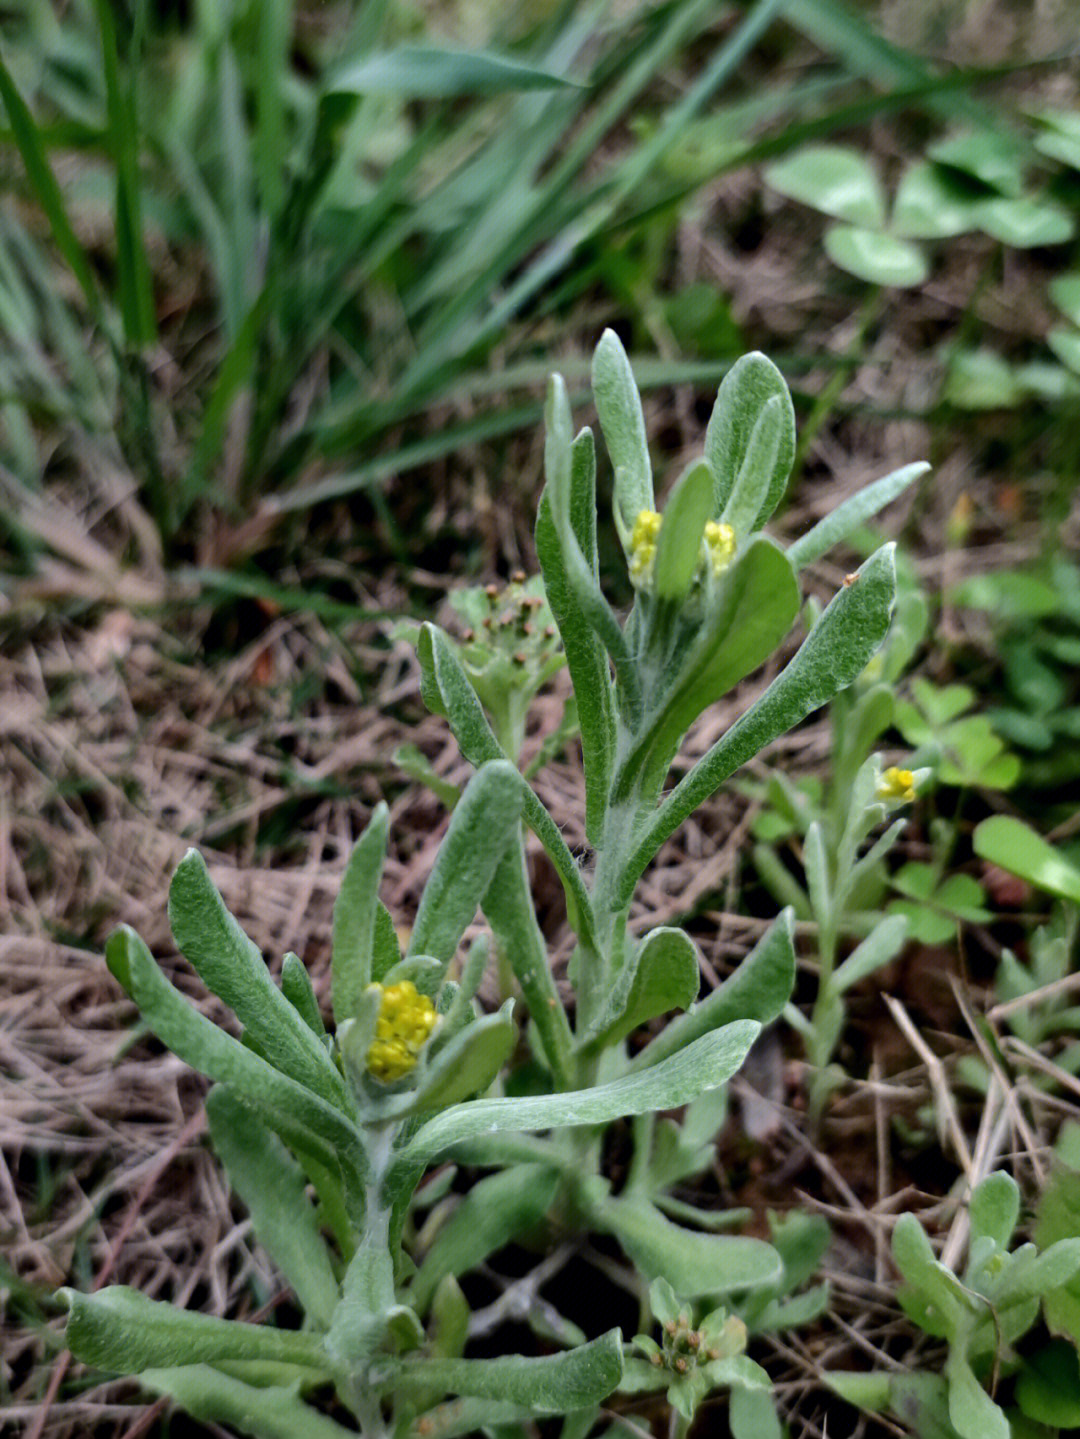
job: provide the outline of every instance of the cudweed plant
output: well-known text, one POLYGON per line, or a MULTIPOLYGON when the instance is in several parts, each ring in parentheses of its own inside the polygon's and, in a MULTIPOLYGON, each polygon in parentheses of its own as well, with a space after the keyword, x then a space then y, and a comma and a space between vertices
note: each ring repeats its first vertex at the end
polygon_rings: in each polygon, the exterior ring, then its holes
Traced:
MULTIPOLYGON (((78 1357, 172 1396, 193 1414, 259 1435, 325 1439, 352 1431, 321 1410, 351 1415, 368 1439, 498 1432, 517 1435, 535 1415, 569 1414, 564 1433, 584 1435, 625 1372, 619 1331, 587 1341, 570 1320, 548 1322, 547 1335, 568 1347, 545 1357, 463 1358, 470 1318, 456 1277, 541 1221, 568 1231, 613 1234, 645 1284, 663 1277, 682 1301, 760 1294, 762 1313, 785 1288, 783 1257, 771 1244, 730 1234, 668 1192, 708 1163, 728 1081, 762 1025, 782 1012, 795 977, 790 912, 784 912, 737 972, 698 1004, 698 951, 682 930, 660 926, 634 939, 627 922, 637 881, 666 838, 743 763, 859 676, 887 633, 895 588, 891 545, 873 555, 825 608, 793 660, 667 794, 667 774, 689 724, 781 645, 801 605, 796 572, 900 492, 925 467, 908 465, 843 505, 785 552, 760 532, 783 493, 795 448, 792 404, 780 372, 760 354, 741 359, 721 385, 701 458, 688 468, 658 511, 640 399, 622 346, 607 332, 596 350, 592 385, 615 477, 615 518, 637 599, 622 623, 597 582, 594 437, 574 430, 562 380, 552 380, 547 404, 546 484, 535 533, 546 595, 573 683, 584 763, 589 862, 573 857, 558 825, 511 760, 521 723, 497 677, 500 647, 477 630, 462 651, 431 623, 419 635, 423 697, 448 720, 475 773, 457 801, 404 950, 378 893, 388 836, 387 808, 378 805, 349 859, 333 918, 333 1032, 327 1031, 302 962, 286 955, 278 985, 191 851, 173 879, 169 913, 179 948, 243 1026, 240 1041, 208 1021, 171 985, 134 932, 123 928, 108 942, 107 963, 162 1041, 215 1082, 207 1102, 212 1139, 262 1241, 305 1310, 295 1332, 190 1314, 118 1286, 89 1295, 67 1290, 69 1344, 78 1357), (480 908, 525 1001, 538 1093, 507 1095, 501 1077, 519 1038, 514 999, 486 1015, 474 1003, 489 951, 482 937, 459 959, 462 936, 480 908), (537 836, 559 874, 577 947, 569 970, 575 1004, 564 1007, 527 883, 523 827, 537 836), (427 1169, 449 1159, 491 1169, 421 1246, 412 1242, 414 1195, 427 1169), (604 1126, 635 1116, 632 1172, 617 1196, 600 1168, 604 1126), (632 1055, 625 1040, 646 1021, 684 1011, 632 1055), (686 1106, 682 1124, 653 1115, 686 1106)), ((547 633, 520 672, 541 673, 555 660, 547 633)))

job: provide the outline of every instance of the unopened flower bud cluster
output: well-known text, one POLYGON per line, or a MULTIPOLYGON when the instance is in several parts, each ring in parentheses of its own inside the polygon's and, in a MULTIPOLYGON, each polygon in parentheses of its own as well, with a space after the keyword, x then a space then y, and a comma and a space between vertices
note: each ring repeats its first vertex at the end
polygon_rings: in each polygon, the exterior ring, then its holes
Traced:
POLYGON ((415 1067, 420 1051, 430 1036, 437 1019, 436 1009, 429 997, 419 994, 411 980, 386 986, 376 984, 371 987, 381 992, 381 999, 375 1032, 376 1036, 367 1054, 367 1068, 374 1077, 384 1083, 391 1083, 403 1077, 415 1067))
MULTIPOLYGON (((655 511, 641 510, 637 516, 631 533, 629 545, 629 569, 632 582, 637 588, 648 589, 652 580, 658 541, 664 517, 655 511)), ((726 570, 734 555, 736 546, 735 533, 731 526, 717 521, 708 521, 705 526, 698 566, 698 579, 707 574, 715 579, 726 570)))

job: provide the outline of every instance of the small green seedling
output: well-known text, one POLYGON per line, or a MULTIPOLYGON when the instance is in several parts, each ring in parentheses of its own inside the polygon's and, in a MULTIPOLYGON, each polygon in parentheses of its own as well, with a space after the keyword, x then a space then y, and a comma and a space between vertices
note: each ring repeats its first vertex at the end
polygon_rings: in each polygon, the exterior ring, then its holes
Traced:
POLYGON ((1009 1247, 1019 1216, 1020 1192, 1012 1177, 1000 1171, 983 1180, 971 1195, 968 1261, 960 1276, 938 1260, 925 1230, 913 1214, 901 1215, 893 1233, 893 1257, 904 1282, 897 1294, 905 1313, 925 1333, 944 1342, 946 1351, 941 1374, 907 1373, 827 1374, 828 1386, 854 1404, 873 1412, 888 1411, 912 1425, 921 1439, 1013 1439, 1010 1419, 993 1391, 1020 1367, 1015 1344, 1035 1326, 1044 1302, 1080 1273, 1080 1237, 1061 1238, 1041 1249, 1033 1242, 1009 1247))

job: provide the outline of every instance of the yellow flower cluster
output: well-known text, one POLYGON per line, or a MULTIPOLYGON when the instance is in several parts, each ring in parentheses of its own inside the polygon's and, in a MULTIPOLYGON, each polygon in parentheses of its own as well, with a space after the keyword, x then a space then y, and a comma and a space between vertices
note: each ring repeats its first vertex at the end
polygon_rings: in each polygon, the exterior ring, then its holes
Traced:
MULTIPOLYGON (((647 586, 651 580, 663 518, 658 512, 643 509, 637 516, 630 536, 629 549, 630 559, 629 568, 632 581, 639 586, 647 586)), ((735 552, 736 546, 735 533, 731 526, 717 521, 708 521, 705 526, 703 563, 705 561, 714 580, 727 568, 735 552)))
POLYGON ((915 777, 912 771, 889 766, 882 775, 876 789, 876 797, 880 800, 896 803, 912 803, 917 797, 915 777))
POLYGON ((411 980, 387 986, 378 985, 372 986, 381 992, 381 1002, 376 1024, 376 1037, 367 1054, 367 1068, 374 1077, 384 1083, 390 1083, 402 1077, 415 1067, 420 1050, 429 1038, 437 1019, 436 1009, 429 997, 419 994, 411 980))
POLYGON ((716 579, 728 566, 736 550, 736 539, 734 530, 729 524, 709 520, 705 525, 704 534, 704 541, 712 576, 716 579))
POLYGON ((636 517, 630 540, 630 574, 633 582, 647 584, 651 576, 656 554, 657 542, 662 522, 662 516, 655 511, 643 510, 636 517))

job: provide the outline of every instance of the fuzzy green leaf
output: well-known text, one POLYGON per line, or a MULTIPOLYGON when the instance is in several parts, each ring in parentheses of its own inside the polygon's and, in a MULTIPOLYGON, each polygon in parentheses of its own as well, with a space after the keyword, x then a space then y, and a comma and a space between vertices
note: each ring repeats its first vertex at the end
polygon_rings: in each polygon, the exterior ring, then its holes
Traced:
POLYGON ((258 1439, 351 1439, 355 1439, 355 1433, 309 1407, 298 1395, 293 1385, 272 1384, 249 1384, 204 1364, 178 1368, 150 1368, 139 1374, 139 1383, 151 1392, 169 1396, 196 1420, 205 1423, 227 1424, 258 1439))
POLYGON ((648 1020, 676 1009, 687 1010, 697 995, 700 982, 698 951, 692 939, 681 929, 663 927, 650 932, 641 942, 617 976, 586 1038, 587 1045, 608 1046, 623 1038, 648 1020))
MULTIPOLYGON (((767 503, 774 478, 777 473, 781 451, 789 437, 785 422, 790 419, 791 398, 777 394, 770 397, 763 406, 751 432, 745 455, 730 495, 720 519, 731 526, 740 545, 757 526, 758 517, 767 503)), ((779 483, 786 483, 786 472, 779 483)))
POLYGON ((927 462, 917 462, 903 467, 872 483, 839 505, 789 547, 787 557, 796 571, 820 557, 881 510, 930 469, 927 462))
POLYGON ((525 1234, 540 1221, 553 1197, 559 1176, 555 1168, 534 1164, 521 1164, 485 1177, 475 1182, 448 1220, 441 1225, 412 1283, 410 1300, 419 1313, 425 1311, 441 1281, 448 1275, 460 1275, 482 1263, 490 1254, 525 1234))
POLYGON ((614 332, 609 329, 604 331, 594 353, 592 368, 592 385, 596 409, 615 476, 615 499, 618 515, 627 532, 631 529, 638 514, 643 510, 655 510, 655 503, 648 443, 640 397, 625 350, 614 332))
POLYGON ((485 1090, 491 1085, 513 1050, 517 1039, 517 1030, 512 1019, 513 1000, 508 1000, 497 1013, 483 1016, 459 1032, 439 1053, 428 1069, 415 1094, 414 1105, 417 1110, 444 1109, 485 1090))
POLYGON ((765 523, 781 498, 794 460, 795 446, 794 411, 786 381, 773 362, 759 352, 753 352, 738 359, 721 383, 706 432, 705 456, 712 467, 714 476, 714 512, 718 517, 725 509, 747 460, 759 420, 770 400, 778 399, 781 409, 779 441, 767 483, 762 486, 760 506, 749 528, 752 532, 765 523))
POLYGON ((680 1106, 701 1093, 725 1083, 740 1066, 761 1027, 755 1022, 742 1020, 710 1032, 667 1059, 647 1069, 589 1089, 565 1093, 475 1100, 443 1111, 424 1124, 400 1152, 399 1162, 403 1168, 429 1161, 455 1144, 483 1135, 506 1131, 541 1130, 572 1126, 604 1124, 627 1115, 680 1106))
POLYGON ((773 1247, 763 1241, 745 1237, 690 1231, 674 1224, 646 1199, 606 1196, 593 1219, 614 1235, 646 1279, 665 1277, 677 1294, 687 1299, 706 1294, 715 1295, 777 1283, 783 1274, 781 1258, 773 1247))
POLYGON ((762 1025, 768 1024, 778 1017, 790 997, 795 982, 794 913, 786 908, 734 972, 705 999, 666 1025, 661 1032, 633 1061, 633 1069, 645 1069, 669 1058, 705 1035, 737 1020, 751 1019, 762 1025))
POLYGON ((455 810, 423 892, 406 955, 430 955, 445 965, 453 958, 466 927, 472 922, 498 865, 515 838, 521 810, 521 786, 518 772, 507 761, 495 760, 480 767, 469 782, 455 810))
POLYGON ((700 460, 689 466, 677 482, 666 504, 657 546, 653 575, 654 593, 659 600, 680 604, 688 593, 699 562, 705 525, 712 513, 714 481, 708 461, 700 460))
POLYGON ((110 1286, 88 1295, 66 1287, 57 1293, 70 1310, 65 1337, 69 1348, 83 1362, 111 1372, 133 1374, 145 1369, 235 1360, 259 1360, 299 1365, 328 1377, 332 1367, 319 1339, 311 1334, 222 1319, 181 1310, 169 1303, 151 1300, 128 1286, 110 1286))
POLYGON ((970 1218, 972 1238, 991 1238, 999 1250, 1006 1250, 1019 1216, 1020 1192, 1015 1180, 1003 1170, 990 1175, 979 1184, 972 1194, 970 1202, 970 1218))
POLYGON ((357 1014, 360 995, 373 978, 373 957, 378 891, 385 859, 389 825, 389 812, 385 803, 379 803, 372 813, 367 827, 350 854, 333 911, 332 954, 332 997, 335 1023, 339 1024, 357 1014))
POLYGON ((327 83, 327 94, 392 94, 414 99, 443 98, 574 87, 575 82, 564 76, 491 52, 473 50, 461 51, 431 46, 402 46, 394 50, 374 52, 338 70, 327 83))
POLYGON ((793 659, 757 702, 726 733, 676 786, 655 815, 621 874, 616 897, 618 903, 628 902, 642 872, 665 840, 683 823, 687 816, 743 764, 853 681, 876 651, 887 633, 895 590, 893 546, 888 544, 871 556, 829 604, 793 659))
POLYGON ((835 993, 842 994, 892 960, 898 954, 906 939, 908 930, 908 918, 900 913, 883 918, 871 932, 841 964, 836 970, 831 981, 831 987, 835 993))
POLYGON ((422 1359, 400 1366, 390 1381, 395 1392, 407 1394, 417 1389, 499 1400, 526 1407, 535 1414, 565 1414, 599 1403, 618 1386, 623 1367, 621 1333, 615 1328, 599 1338, 570 1351, 541 1358, 525 1358, 513 1354, 490 1360, 446 1359, 422 1359))
POLYGON ((227 909, 198 852, 191 849, 177 867, 170 886, 168 908, 171 927, 180 948, 209 989, 229 1005, 266 1058, 275 1067, 347 1113, 354 1109, 345 1085, 327 1051, 273 981, 260 952, 227 909))
POLYGON ((293 1290, 306 1313, 318 1328, 329 1329, 340 1294, 315 1210, 307 1196, 307 1177, 279 1139, 227 1087, 218 1085, 210 1093, 205 1103, 212 1142, 226 1169, 232 1186, 250 1212, 256 1235, 293 1290))

